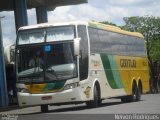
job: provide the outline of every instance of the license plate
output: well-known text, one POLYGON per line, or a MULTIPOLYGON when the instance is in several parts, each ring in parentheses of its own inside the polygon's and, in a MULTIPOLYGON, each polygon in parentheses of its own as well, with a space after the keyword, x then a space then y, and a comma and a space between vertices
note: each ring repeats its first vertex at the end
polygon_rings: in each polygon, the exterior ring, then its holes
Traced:
POLYGON ((51 100, 52 98, 52 96, 44 96, 40 98, 43 100, 51 100))

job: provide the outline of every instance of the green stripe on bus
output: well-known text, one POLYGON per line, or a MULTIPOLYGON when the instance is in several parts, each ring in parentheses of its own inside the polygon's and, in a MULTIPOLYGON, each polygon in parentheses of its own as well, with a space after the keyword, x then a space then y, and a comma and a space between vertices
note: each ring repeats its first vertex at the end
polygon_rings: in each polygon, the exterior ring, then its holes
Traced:
POLYGON ((45 91, 46 91, 46 92, 50 90, 55 90, 62 89, 64 86, 65 82, 62 81, 62 82, 48 83, 46 85, 44 89, 42 90, 45 91))
POLYGON ((110 85, 112 89, 118 89, 119 88, 116 83, 113 76, 113 72, 112 71, 110 62, 108 56, 106 54, 102 53, 101 55, 100 53, 102 61, 104 69, 105 69, 105 74, 109 84, 110 85))
POLYGON ((121 77, 119 71, 118 67, 115 56, 112 55, 108 55, 109 60, 111 64, 111 68, 113 75, 115 81, 118 87, 119 88, 123 88, 123 85, 121 77))

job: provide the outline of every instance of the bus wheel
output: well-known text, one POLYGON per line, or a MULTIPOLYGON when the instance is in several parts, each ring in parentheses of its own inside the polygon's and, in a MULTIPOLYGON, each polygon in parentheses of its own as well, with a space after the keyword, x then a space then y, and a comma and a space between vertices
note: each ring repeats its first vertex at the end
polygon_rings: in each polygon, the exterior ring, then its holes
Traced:
POLYGON ((137 89, 136 97, 136 101, 140 101, 141 99, 141 90, 142 92, 141 88, 142 90, 141 86, 138 86, 137 89))
POLYGON ((48 105, 41 105, 41 112, 45 113, 48 112, 48 105))
POLYGON ((138 88, 136 84, 137 83, 134 83, 132 88, 132 92, 131 99, 130 101, 133 102, 135 102, 137 98, 137 92, 138 88))
POLYGON ((93 92, 94 97, 92 101, 87 101, 86 103, 87 107, 91 108, 95 108, 99 106, 101 103, 100 94, 100 90, 99 92, 98 88, 96 84, 94 88, 94 94, 93 92))

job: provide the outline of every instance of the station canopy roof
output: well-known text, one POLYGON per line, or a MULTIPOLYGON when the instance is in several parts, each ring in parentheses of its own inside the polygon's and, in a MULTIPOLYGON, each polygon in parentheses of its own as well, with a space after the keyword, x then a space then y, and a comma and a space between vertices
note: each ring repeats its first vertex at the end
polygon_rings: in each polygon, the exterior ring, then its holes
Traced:
MULTIPOLYGON (((88 0, 26 0, 27 6, 28 9, 35 8, 41 6, 46 6, 48 11, 53 10, 55 9, 55 7, 68 5, 72 5, 84 3, 87 3, 88 0)), ((0 0, 0 11, 13 11, 14 7, 13 8, 14 3, 13 1, 15 0, 0 0)), ((16 0, 18 1, 20 0, 16 0)))

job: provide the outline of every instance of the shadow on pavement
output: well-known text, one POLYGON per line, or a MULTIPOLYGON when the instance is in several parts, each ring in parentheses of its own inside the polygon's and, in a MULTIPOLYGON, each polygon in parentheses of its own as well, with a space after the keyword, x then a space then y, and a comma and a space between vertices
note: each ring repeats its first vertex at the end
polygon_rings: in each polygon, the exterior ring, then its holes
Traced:
MULTIPOLYGON (((46 113, 52 113, 56 114, 57 113, 61 113, 65 114, 65 112, 68 113, 66 112, 77 111, 87 110, 94 109, 98 109, 96 108, 87 108, 86 105, 78 106, 75 105, 74 107, 74 105, 70 107, 58 108, 54 109, 52 106, 53 109, 50 110, 46 113)), ((103 108, 104 107, 117 105, 124 104, 128 104, 132 102, 124 103, 120 101, 118 102, 110 102, 102 103, 101 106, 97 107, 99 108, 103 108)), ((42 112, 34 112, 34 113, 20 114, 18 115, 29 115, 38 114, 42 114, 42 112)), ((140 100, 142 101, 138 101, 141 102, 146 100, 140 100)))

